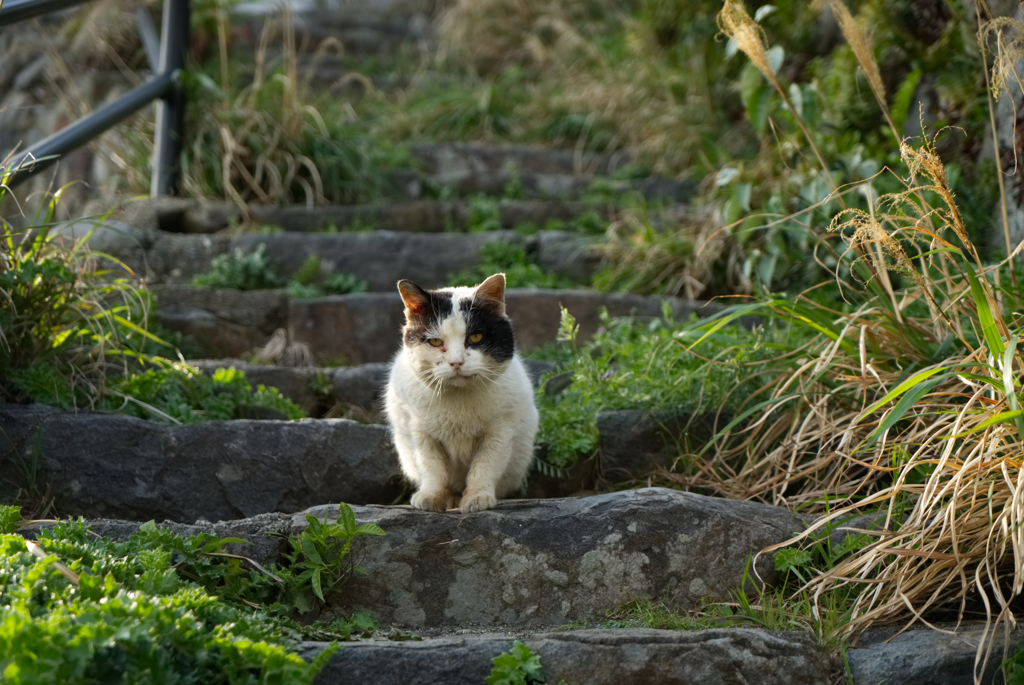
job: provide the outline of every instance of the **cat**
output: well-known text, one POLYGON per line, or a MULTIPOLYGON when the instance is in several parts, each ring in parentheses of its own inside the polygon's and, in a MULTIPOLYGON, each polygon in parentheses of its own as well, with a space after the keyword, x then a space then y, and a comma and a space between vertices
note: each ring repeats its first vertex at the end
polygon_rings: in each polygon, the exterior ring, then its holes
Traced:
POLYGON ((385 393, 385 411, 390 424, 403 473, 417 487, 410 504, 419 510, 442 511, 458 506, 463 514, 491 509, 502 498, 520 487, 531 464, 539 419, 531 383, 516 351, 512 324, 504 312, 505 276, 494 274, 475 287, 456 287, 427 291, 406 279, 397 283, 405 308, 406 323, 403 329, 403 345, 392 365, 385 393))

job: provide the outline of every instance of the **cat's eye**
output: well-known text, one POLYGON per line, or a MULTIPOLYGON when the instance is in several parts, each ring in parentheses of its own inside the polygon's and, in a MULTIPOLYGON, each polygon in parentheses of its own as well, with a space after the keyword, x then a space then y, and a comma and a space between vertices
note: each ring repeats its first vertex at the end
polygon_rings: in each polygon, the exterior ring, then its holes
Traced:
POLYGON ((484 334, 477 332, 479 333, 474 333, 468 336, 468 341, 473 344, 478 343, 482 340, 484 334))
POLYGON ((432 346, 435 347, 441 347, 443 344, 443 340, 439 338, 431 338, 426 341, 432 346))

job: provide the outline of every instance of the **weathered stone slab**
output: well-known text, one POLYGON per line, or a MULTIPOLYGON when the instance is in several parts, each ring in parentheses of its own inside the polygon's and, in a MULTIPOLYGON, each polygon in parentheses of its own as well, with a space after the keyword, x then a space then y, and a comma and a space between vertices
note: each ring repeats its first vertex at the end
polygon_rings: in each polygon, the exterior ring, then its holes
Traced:
MULTIPOLYGON (((413 628, 474 625, 557 626, 579 620, 602 620, 607 610, 637 599, 659 599, 684 608, 697 608, 703 598, 726 599, 740 584, 749 559, 766 546, 782 541, 803 527, 801 520, 783 509, 757 503, 737 502, 658 488, 651 488, 575 499, 500 501, 496 509, 470 515, 422 512, 408 507, 369 506, 357 509, 357 520, 377 522, 388 535, 362 545, 360 564, 368 574, 352 579, 332 605, 340 612, 369 611, 381 622, 413 628)), ((761 577, 772 583, 776 574, 767 554, 757 564, 761 577)), ((336 505, 308 509, 315 516, 336 516, 336 505)), ((294 530, 306 527, 302 515, 293 516, 294 530)))
MULTIPOLYGON (((680 454, 694 454, 715 434, 715 415, 696 415, 667 410, 654 413, 638 410, 617 410, 597 413, 596 421, 600 437, 601 468, 605 477, 612 480, 645 477, 654 469, 671 467, 680 454)), ((717 425, 719 429, 727 424, 732 417, 723 418, 719 417, 717 425)))
POLYGON ((164 327, 184 334, 186 346, 212 357, 239 357, 266 343, 275 330, 287 326, 288 298, 283 290, 265 290, 243 291, 228 289, 200 288, 185 285, 163 284, 150 287, 157 301, 157 320, 164 327))
MULTIPOLYGON (((332 600, 327 613, 369 612, 382 624, 418 629, 473 628, 552 628, 576 621, 603 621, 607 610, 640 599, 662 600, 678 608, 697 608, 704 598, 726 599, 739 587, 750 558, 765 547, 782 541, 804 528, 804 519, 771 505, 726 500, 659 488, 650 488, 580 498, 500 501, 495 509, 473 514, 420 512, 408 506, 353 506, 357 522, 375 522, 387 532, 383 538, 361 538, 353 549, 367 575, 355 576, 332 600)), ((335 520, 338 504, 315 506, 294 515, 267 515, 245 520, 171 527, 187 536, 203 531, 250 540, 254 548, 240 551, 262 563, 274 560, 284 547, 267 541, 264 532, 295 536, 307 527, 305 514, 335 520)), ((95 532, 122 537, 132 534, 139 524, 96 520, 95 532)), ((768 583, 778 580, 770 556, 763 555, 756 568, 768 583)))
MULTIPOLYGON (((221 368, 234 368, 244 372, 249 383, 254 387, 260 384, 278 389, 282 394, 298 404, 309 414, 313 415, 327 402, 338 402, 346 406, 369 410, 377 409, 382 403, 384 388, 388 379, 390 363, 370 363, 352 367, 327 368, 272 366, 248 363, 237 359, 205 359, 188 362, 210 374, 221 368), (327 391, 321 395, 320 389, 327 391)), ((527 372, 536 388, 543 374, 556 368, 556 363, 530 360, 524 360, 527 372)))
MULTIPOLYGON (((627 630, 588 630, 539 634, 521 639, 540 658, 547 683, 564 682, 593 685, 675 685, 746 683, 762 685, 828 685, 832 668, 830 657, 815 645, 811 634, 747 629, 684 631, 631 629, 627 630)), ((441 638, 422 642, 362 642, 346 644, 314 679, 315 685, 481 685, 492 669, 492 658, 512 648, 513 638, 503 635, 480 635, 441 638)), ((309 658, 324 646, 307 642, 305 653, 309 658)))
POLYGON ((398 466, 387 428, 342 420, 264 421, 242 420, 170 425, 118 415, 61 412, 45 406, 0 405, 0 477, 7 488, 25 486, 25 465, 34 461, 42 468, 36 487, 48 486, 55 496, 57 509, 64 514, 141 520, 164 519, 187 521, 241 518, 272 511, 294 512, 319 502, 391 502, 400 491, 396 478, 398 466))
POLYGON ((378 231, 364 233, 312 234, 289 233, 266 235, 251 234, 239 236, 232 240, 231 247, 248 252, 255 250, 259 244, 265 243, 267 252, 278 264, 280 273, 287 278, 295 273, 311 255, 319 256, 324 273, 349 273, 366 280, 371 291, 384 292, 393 291, 398 280, 407 278, 428 289, 445 286, 451 274, 474 267, 480 262, 482 245, 497 241, 523 244, 524 238, 515 232, 497 231, 473 234, 451 233, 426 234, 378 231))
POLYGON ((438 177, 449 174, 509 171, 513 169, 520 173, 571 174, 577 173, 608 174, 632 162, 632 155, 624 152, 605 154, 578 154, 574 151, 539 147, 519 146, 494 146, 460 143, 424 143, 408 145, 409 152, 430 173, 438 177))
POLYGON ((982 625, 970 624, 958 629, 951 625, 942 632, 921 626, 893 636, 900 626, 872 629, 859 638, 855 646, 847 650, 846 656, 856 685, 875 685, 879 683, 906 685, 972 685, 976 682, 987 683, 1003 682, 1001 678, 997 679, 997 672, 1004 657, 1004 645, 1009 645, 1011 654, 1016 645, 1024 640, 1024 630, 1013 630, 1008 639, 1001 628, 988 637, 994 640, 994 646, 981 678, 978 682, 974 678, 976 651, 983 637, 982 625))
MULTIPOLYGON (((289 304, 289 339, 307 344, 320 363, 356 365, 390 360, 400 345, 400 330, 404 322, 403 307, 398 292, 345 295, 309 300, 292 300, 289 304)), ((587 341, 600 326, 600 311, 606 307, 611 316, 661 317, 663 299, 668 301, 674 318, 684 321, 692 313, 707 317, 722 309, 717 303, 694 302, 678 299, 602 293, 583 290, 543 290, 513 289, 506 292, 507 312, 514 322, 517 344, 521 350, 527 351, 556 340, 560 318, 560 309, 564 306, 575 316, 580 327, 579 341, 587 341)))

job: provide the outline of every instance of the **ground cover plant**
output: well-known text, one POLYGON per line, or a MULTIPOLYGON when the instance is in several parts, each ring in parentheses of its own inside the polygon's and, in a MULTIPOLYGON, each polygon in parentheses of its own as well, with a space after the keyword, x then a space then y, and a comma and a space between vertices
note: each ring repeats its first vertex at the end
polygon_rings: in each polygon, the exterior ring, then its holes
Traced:
POLYGON ((291 420, 304 418, 305 414, 300 407, 280 394, 277 388, 268 388, 261 384, 255 389, 246 381, 244 373, 234 368, 218 369, 208 376, 200 370, 185 363, 173 363, 152 358, 149 365, 158 367, 108 379, 104 398, 99 405, 100 409, 143 418, 179 424, 203 421, 248 418, 267 418, 272 415, 291 420))
POLYGON ((289 612, 302 608, 288 602, 308 590, 322 600, 326 592, 305 565, 344 575, 352 570, 349 554, 354 537, 385 534, 373 524, 355 525, 351 509, 342 503, 338 523, 293 538, 292 564, 263 566, 242 556, 225 552, 225 545, 244 542, 205 534, 184 538, 148 522, 129 538, 119 542, 92 534, 82 520, 59 522, 40 531, 34 540, 15 534, 21 515, 16 507, 0 507, 0 672, 10 684, 56 682, 75 684, 102 681, 203 683, 308 683, 338 647, 334 645, 308 662, 296 653, 300 639, 345 640, 372 633, 377 625, 365 615, 325 625, 303 626, 288 618, 289 612), (332 547, 335 536, 345 541, 331 556, 315 556, 332 547))
POLYGON ((261 243, 254 251, 247 253, 239 249, 214 257, 207 273, 195 276, 192 280, 192 285, 197 286, 246 290, 285 288, 291 298, 307 299, 337 294, 365 292, 369 287, 364 280, 348 273, 321 274, 321 260, 315 255, 311 255, 289 280, 280 276, 276 262, 266 254, 266 243, 261 243))
POLYGON ((602 318, 602 326, 591 341, 576 348, 576 323, 570 312, 563 310, 560 331, 562 351, 548 355, 563 365, 537 389, 537 400, 541 415, 538 443, 548 446, 545 461, 558 469, 569 467, 581 457, 595 457, 598 445, 597 413, 610 410, 637 409, 656 415, 661 411, 727 423, 730 413, 742 407, 745 401, 773 377, 770 373, 748 372, 783 352, 800 346, 800 342, 810 337, 804 332, 785 326, 761 326, 751 330, 737 324, 720 328, 708 337, 694 322, 675 322, 667 309, 661 318, 641 320, 602 318), (548 383, 558 383, 566 373, 572 374, 572 384, 556 393, 549 392, 548 383), (692 353, 689 346, 700 340, 699 354, 692 353))

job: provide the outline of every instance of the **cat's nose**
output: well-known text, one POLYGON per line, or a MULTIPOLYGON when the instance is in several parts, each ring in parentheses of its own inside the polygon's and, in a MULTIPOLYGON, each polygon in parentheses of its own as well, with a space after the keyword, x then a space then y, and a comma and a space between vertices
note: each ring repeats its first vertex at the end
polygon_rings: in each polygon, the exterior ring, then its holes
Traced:
POLYGON ((463 361, 459 360, 461 361, 449 361, 449 364, 452 368, 457 370, 461 368, 463 364, 463 361))

